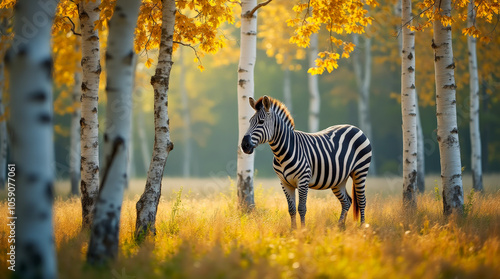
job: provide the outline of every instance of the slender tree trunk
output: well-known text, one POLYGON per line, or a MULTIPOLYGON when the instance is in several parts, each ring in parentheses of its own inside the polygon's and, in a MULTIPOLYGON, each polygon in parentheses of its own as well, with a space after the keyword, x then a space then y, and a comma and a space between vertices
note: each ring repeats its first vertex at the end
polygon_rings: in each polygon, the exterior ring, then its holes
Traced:
POLYGON ((114 14, 109 22, 109 28, 108 47, 106 53, 107 84, 106 89, 107 96, 106 117, 106 127, 104 135, 104 166, 102 179, 92 224, 91 236, 86 260, 91 264, 99 265, 116 258, 118 251, 118 244, 120 217, 124 189, 127 182, 127 164, 130 129, 131 95, 133 86, 134 34, 140 4, 140 0, 117 0, 114 14))
POLYGON ((190 177, 191 173, 190 171, 192 166, 191 161, 192 153, 191 130, 191 119, 189 107, 189 97, 187 91, 185 78, 186 74, 186 62, 184 56, 184 52, 182 48, 178 51, 180 51, 180 59, 181 65, 180 76, 179 80, 180 90, 182 102, 182 106, 184 127, 183 131, 184 147, 183 173, 184 178, 190 177))
MULTIPOLYGON (((479 124, 479 91, 478 68, 476 49, 476 39, 472 36, 468 36, 469 63, 470 81, 470 128, 471 150, 471 166, 473 181, 473 189, 476 191, 483 191, 481 152, 481 140, 479 124)), ((468 18, 468 27, 475 25, 476 13, 474 0, 470 0, 468 8, 469 13, 468 18)))
POLYGON ((137 238, 149 232, 148 230, 154 235, 156 231, 155 225, 157 210, 161 192, 161 185, 165 164, 170 151, 173 149, 173 144, 170 139, 169 121, 168 112, 168 94, 170 74, 172 66, 173 39, 175 23, 176 4, 174 0, 162 0, 162 25, 161 40, 157 67, 155 74, 151 79, 151 83, 154 89, 154 106, 155 138, 152 156, 144 192, 136 205, 137 216, 135 232, 137 238))
MULTIPOLYGON (((4 51, 0 50, 1 55, 0 58, 0 190, 5 188, 6 181, 7 167, 7 147, 8 143, 7 136, 7 124, 5 116, 5 112, 3 98, 3 91, 5 87, 5 72, 4 55, 4 51)), ((7 18, 0 18, 0 33, 5 34, 8 27, 7 18)))
POLYGON ((240 34, 240 54, 238 70, 238 84, 237 89, 238 99, 239 143, 237 152, 238 156, 237 161, 237 190, 239 205, 243 210, 250 210, 255 207, 254 196, 253 178, 254 172, 254 153, 250 154, 245 154, 241 149, 240 143, 249 126, 249 120, 253 114, 253 110, 249 104, 248 98, 254 96, 254 68, 256 60, 257 12, 251 15, 251 10, 258 5, 256 0, 242 0, 241 3, 242 8, 240 34))
POLYGON ((284 70, 284 87, 283 91, 284 97, 283 99, 286 106, 291 114, 292 114, 292 99, 291 80, 291 73, 289 69, 288 68, 284 70))
MULTIPOLYGON (((317 132, 319 129, 319 124, 320 102, 320 94, 318 86, 318 76, 314 75, 308 74, 309 100, 309 132, 317 132)), ((310 38, 309 63, 309 67, 311 68, 316 66, 315 61, 318 57, 318 33, 313 33, 310 38)))
POLYGON ((98 32, 95 28, 94 22, 99 19, 100 11, 99 7, 101 0, 94 1, 82 1, 79 5, 79 15, 81 27, 82 41, 82 58, 81 62, 82 68, 81 101, 81 118, 80 122, 81 150, 81 182, 82 224, 82 229, 90 229, 92 223, 93 213, 99 190, 99 150, 98 133, 99 129, 98 118, 98 93, 101 69, 100 60, 100 49, 98 32))
MULTIPOLYGON (((359 127, 371 141, 373 139, 372 127, 370 119, 370 98, 371 76, 372 55, 371 54, 371 38, 367 37, 364 37, 364 63, 361 62, 360 53, 357 51, 353 53, 353 64, 359 91, 358 106, 358 111, 359 127)), ((376 169, 375 160, 372 160, 369 171, 371 175, 376 175, 376 169)), ((360 46, 358 34, 353 34, 353 42, 356 46, 360 46)))
MULTIPOLYGON (((443 189, 443 204, 444 214, 448 215, 455 211, 460 213, 463 212, 463 191, 462 184, 460 151, 457 122, 456 103, 456 87, 454 75, 454 71, 455 65, 453 60, 452 37, 451 26, 444 26, 440 20, 436 20, 433 25, 434 35, 432 46, 435 53, 435 60, 434 64, 435 68, 437 120, 437 138, 439 145, 440 154, 441 174, 443 189)), ((450 16, 451 12, 451 0, 442 0, 439 13, 444 16, 450 16)))
POLYGON ((147 172, 149 165, 150 160, 149 153, 148 140, 146 135, 144 117, 144 112, 142 106, 141 107, 137 112, 137 129, 140 143, 142 162, 143 162, 144 172, 147 172))
POLYGON ((420 116, 418 101, 418 97, 417 90, 415 90, 415 108, 417 124, 417 182, 416 180, 417 185, 417 189, 419 193, 425 193, 425 157, 424 142, 424 138, 422 126, 420 116))
MULTIPOLYGON (((76 106, 71 119, 70 142, 70 169, 71 191, 71 195, 78 195, 79 193, 81 153, 80 133, 81 105, 76 106)), ((74 73, 75 83, 73 90, 72 97, 73 104, 80 103, 81 95, 81 82, 82 76, 80 72, 74 73)))
POLYGON ((408 28, 406 28, 406 24, 412 24, 412 13, 411 0, 402 0, 402 50, 401 54, 402 59, 401 94, 402 121, 403 141, 403 205, 406 210, 416 210, 417 173, 417 123, 415 79, 415 33, 408 28))
POLYGON ((53 140, 52 79, 52 73, 53 63, 50 44, 52 23, 58 1, 38 1, 18 0, 14 12, 14 30, 15 36, 10 50, 6 58, 6 64, 9 68, 10 75, 10 101, 11 113, 9 123, 9 133, 12 151, 12 163, 9 167, 15 174, 16 198, 15 219, 9 220, 15 222, 16 239, 16 277, 23 278, 57 278, 57 268, 52 217, 54 170, 55 165, 53 140))

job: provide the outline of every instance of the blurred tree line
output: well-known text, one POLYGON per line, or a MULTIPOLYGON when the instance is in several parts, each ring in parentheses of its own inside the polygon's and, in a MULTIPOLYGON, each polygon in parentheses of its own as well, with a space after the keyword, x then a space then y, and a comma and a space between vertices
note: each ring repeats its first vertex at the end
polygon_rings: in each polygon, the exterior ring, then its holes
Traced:
MULTIPOLYGON (((184 67, 173 67, 170 94, 172 138, 175 146, 166 165, 166 176, 183 176, 183 149, 188 142, 183 139, 183 121, 180 71, 184 69, 185 83, 189 101, 189 111, 191 118, 191 141, 190 175, 197 177, 218 177, 235 176, 236 162, 234 151, 238 144, 236 89, 238 53, 237 30, 231 25, 221 32, 229 39, 228 47, 216 55, 200 58, 205 70, 199 72, 197 63, 191 63, 196 57, 194 52, 186 48, 183 57, 186 62, 184 67)), ((400 88, 400 70, 396 28, 384 28, 391 23, 376 21, 373 26, 374 42, 372 48, 373 59, 370 109, 373 132, 372 140, 378 175, 400 175, 402 158, 401 109, 398 97, 400 88)), ((483 168, 485 172, 500 172, 500 104, 497 92, 500 80, 495 70, 495 61, 499 55, 497 38, 488 44, 478 43, 478 50, 480 67, 481 93, 480 123, 483 149, 483 168)), ((320 129, 333 125, 346 123, 359 125, 357 107, 357 87, 351 59, 341 59, 337 70, 330 74, 325 73, 319 77, 319 87, 321 96, 320 129)), ((436 125, 432 68, 432 54, 429 32, 417 32, 417 45, 421 44, 417 65, 421 71, 417 75, 418 92, 424 138, 426 173, 440 173, 439 152, 436 137, 436 125)), ((144 178, 147 169, 142 158, 151 154, 143 154, 141 145, 146 144, 149 150, 153 143, 154 133, 152 119, 152 91, 148 81, 154 70, 146 67, 148 58, 157 55, 149 51, 140 54, 133 100, 133 150, 131 166, 133 175, 144 178), (141 140, 139 128, 145 128, 146 140, 141 140)), ((465 173, 470 172, 470 143, 468 119, 469 115, 469 95, 466 44, 465 36, 454 36, 457 85, 457 110, 462 163, 465 173)), ((267 57, 265 45, 260 44, 255 73, 255 97, 267 95, 283 100, 283 81, 285 73, 282 66, 277 64, 275 57, 267 57)), ((292 94, 293 116, 298 130, 308 131, 309 97, 307 79, 308 63, 306 58, 295 61, 294 71, 290 71, 292 94)), ((63 179, 68 177, 69 133, 70 115, 56 115, 55 123, 60 123, 62 132, 56 133, 56 157, 58 177, 63 179)), ((259 177, 274 177, 272 166, 272 154, 266 144, 257 148, 255 166, 259 177)), ((174 55, 176 63, 180 63, 177 51, 174 55)), ((98 111, 106 111, 102 102, 98 111)), ((354 51, 364 51, 360 45, 354 51)))

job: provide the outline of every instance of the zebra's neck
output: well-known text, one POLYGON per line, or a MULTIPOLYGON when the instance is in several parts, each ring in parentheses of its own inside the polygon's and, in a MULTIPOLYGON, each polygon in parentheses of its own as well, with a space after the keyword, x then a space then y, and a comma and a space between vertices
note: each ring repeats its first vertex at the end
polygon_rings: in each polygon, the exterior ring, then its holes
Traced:
POLYGON ((295 144, 295 132, 289 121, 280 117, 280 114, 275 111, 274 116, 275 119, 274 124, 274 133, 272 139, 268 142, 276 158, 281 158, 286 155, 287 152, 292 149, 291 146, 295 144))

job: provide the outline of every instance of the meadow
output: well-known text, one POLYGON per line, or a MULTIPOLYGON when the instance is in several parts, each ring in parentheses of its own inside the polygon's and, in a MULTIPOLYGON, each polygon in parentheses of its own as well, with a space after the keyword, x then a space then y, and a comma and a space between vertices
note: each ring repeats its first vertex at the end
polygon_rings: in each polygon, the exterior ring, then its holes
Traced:
MULTIPOLYGON (((89 231, 81 231, 81 211, 79 198, 67 196, 69 186, 67 181, 58 182, 56 189, 57 196, 54 206, 55 237, 60 278, 320 278, 497 278, 500 273, 500 175, 487 175, 485 179, 485 193, 471 193, 470 177, 464 176, 465 216, 453 216, 447 219, 442 216, 442 200, 438 177, 426 177, 427 192, 418 196, 418 210, 412 215, 405 214, 401 205, 401 179, 396 177, 368 178, 366 224, 362 226, 354 222, 350 210, 345 230, 336 226, 341 206, 331 191, 310 191, 305 229, 291 230, 286 202, 277 178, 271 179, 257 179, 255 193, 256 209, 250 213, 243 213, 237 208, 235 183, 229 179, 179 179, 165 178, 157 219, 157 234, 138 246, 133 237, 135 222, 135 206, 144 185, 144 180, 133 180, 125 194, 122 210, 119 259, 107 268, 95 269, 84 264, 89 236, 89 231)), ((2 243, 0 250, 0 278, 7 278, 6 247, 7 226, 1 225, 0 232, 2 243)), ((4 198, 0 204, 0 223, 6 224, 7 205, 4 198)))

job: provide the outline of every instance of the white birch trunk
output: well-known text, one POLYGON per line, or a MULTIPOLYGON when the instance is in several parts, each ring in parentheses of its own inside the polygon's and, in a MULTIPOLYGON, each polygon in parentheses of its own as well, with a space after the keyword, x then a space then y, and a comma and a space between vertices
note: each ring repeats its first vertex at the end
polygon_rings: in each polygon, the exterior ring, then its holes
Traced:
POLYGON ((57 278, 57 271, 52 216, 54 172, 55 163, 54 158, 52 92, 52 73, 53 63, 50 44, 52 23, 58 1, 38 1, 18 0, 14 12, 14 30, 15 36, 10 50, 6 58, 6 64, 9 68, 10 75, 10 101, 11 111, 9 123, 9 132, 12 154, 12 161, 15 174, 15 181, 11 181, 16 187, 16 206, 15 213, 17 218, 9 221, 15 221, 16 239, 16 272, 15 277, 24 278, 57 278))
POLYGON ((137 237, 141 237, 150 231, 153 235, 156 234, 155 222, 161 191, 161 185, 165 164, 170 151, 173 149, 173 144, 170 139, 170 133, 168 111, 168 94, 170 74, 172 66, 173 39, 175 23, 176 4, 174 0, 162 0, 162 15, 161 40, 159 52, 158 62, 155 74, 151 79, 151 84, 154 89, 154 108, 155 138, 151 162, 149 168, 145 189, 136 205, 137 215, 135 232, 137 237))
MULTIPOLYGON (((6 119, 0 121, 0 190, 5 188, 7 169, 7 147, 8 143, 7 136, 7 124, 6 119)), ((0 57, 1 61, 0 62, 0 117, 4 116, 5 112, 3 100, 3 91, 5 87, 5 66, 3 57, 0 57)), ((2 18, 0 21, 0 32, 5 33, 8 27, 6 18, 2 18)))
MULTIPOLYGON (((353 64, 359 91, 358 98, 358 111, 359 127, 369 139, 373 141, 372 128, 370 114, 370 97, 371 75, 372 56, 371 55, 371 38, 364 37, 364 63, 361 62, 360 53, 358 50, 353 53, 353 64)), ((369 171, 370 174, 375 175, 376 173, 376 167, 375 160, 372 160, 369 171)), ((358 34, 353 34, 353 42, 356 46, 360 46, 358 34)))
POLYGON ((80 134, 81 138, 81 183, 80 188, 81 192, 82 214, 82 228, 87 229, 91 227, 95 204, 97 199, 99 188, 99 149, 98 134, 99 130, 98 117, 98 94, 101 69, 100 60, 100 54, 99 35, 93 23, 99 19, 100 11, 99 7, 101 0, 94 1, 82 1, 79 5, 79 15, 81 27, 82 41, 82 58, 81 63, 82 69, 80 134))
POLYGON ((424 138, 423 131, 420 116, 418 101, 418 94, 416 89, 415 92, 415 108, 417 124, 417 182, 416 180, 417 185, 417 189, 419 193, 425 193, 425 159, 424 138))
POLYGON ((181 63, 180 67, 181 67, 179 79, 180 93, 181 95, 183 116, 182 116, 184 124, 183 135, 184 149, 183 172, 183 176, 186 178, 190 177, 191 173, 192 144, 191 139, 191 117, 189 107, 189 97, 187 91, 185 78, 186 76, 186 61, 184 57, 184 52, 182 48, 178 51, 180 51, 180 55, 179 59, 181 63))
POLYGON ((146 135, 145 127, 144 123, 144 112, 141 104, 140 108, 137 112, 137 130, 139 138, 140 143, 141 155, 142 163, 143 161, 144 172, 147 172, 149 166, 150 160, 149 154, 148 139, 146 135))
POLYGON ((284 70, 284 77, 283 96, 284 94, 283 99, 285 105, 288 109, 291 115, 292 114, 293 116, 292 103, 292 99, 291 80, 291 73, 289 69, 288 68, 284 70))
POLYGON ((241 141, 249 127, 249 121, 254 112, 249 103, 249 97, 254 97, 254 68, 256 60, 257 22, 257 11, 253 14, 250 13, 253 8, 257 6, 257 0, 242 0, 241 3, 242 8, 240 34, 240 54, 238 70, 238 84, 237 88, 238 100, 238 116, 239 138, 237 154, 237 190, 239 205, 243 210, 250 210, 255 206, 254 197, 253 177, 254 173, 254 153, 250 154, 245 154, 241 149, 241 141))
MULTIPOLYGON (((479 91, 478 68, 476 49, 476 38, 468 35, 468 44, 470 83, 470 128, 471 150, 471 168, 473 180, 473 189, 476 191, 483 191, 481 152, 481 141, 479 125, 479 91)), ((469 14, 468 15, 468 27, 473 26, 475 23, 476 13, 474 0, 470 0, 468 7, 469 14)))
MULTIPOLYGON (((70 133, 70 164, 69 162, 70 170, 71 192, 72 195, 78 195, 79 193, 81 153, 80 132, 81 106, 79 105, 75 107, 75 111, 72 113, 70 133)), ((73 104, 80 102, 81 94, 81 73, 77 72, 74 76, 75 79, 75 83, 72 94, 72 98, 73 104)))
MULTIPOLYGON (((309 122, 308 120, 309 128, 309 132, 317 132, 319 129, 319 124, 320 102, 320 94, 318 86, 318 76, 314 75, 308 74, 309 101, 309 122)), ((310 37, 309 63, 309 68, 315 67, 316 65, 315 61, 318 57, 318 33, 313 33, 310 37)))
MULTIPOLYGON (((433 25, 434 37, 432 45, 435 53, 435 60, 434 64, 435 68, 437 121, 437 138, 439 145, 440 154, 441 174, 443 189, 443 210, 445 215, 448 215, 455 211, 459 213, 463 212, 463 192, 461 170, 461 161, 457 123, 456 102, 456 85, 454 75, 454 71, 455 65, 453 60, 452 37, 451 26, 443 26, 440 20, 436 20, 433 25)), ((451 0, 441 0, 440 13, 446 16, 450 16, 451 10, 451 0)))
POLYGON ((130 132, 131 95, 133 86, 134 60, 134 30, 136 25, 140 2, 139 0, 117 0, 114 14, 109 22, 109 28, 108 47, 106 53, 107 84, 106 89, 107 96, 106 115, 106 127, 104 137, 104 168, 93 220, 90 241, 86 260, 91 264, 99 265, 116 258, 118 251, 118 243, 121 208, 124 189, 127 182, 127 169, 129 138, 130 132))
POLYGON ((402 49, 401 53, 402 57, 401 96, 402 122, 403 142, 403 205, 406 210, 416 210, 417 172, 417 122, 416 101, 415 78, 415 33, 408 28, 406 28, 406 24, 412 24, 412 13, 411 0, 402 0, 402 49))

